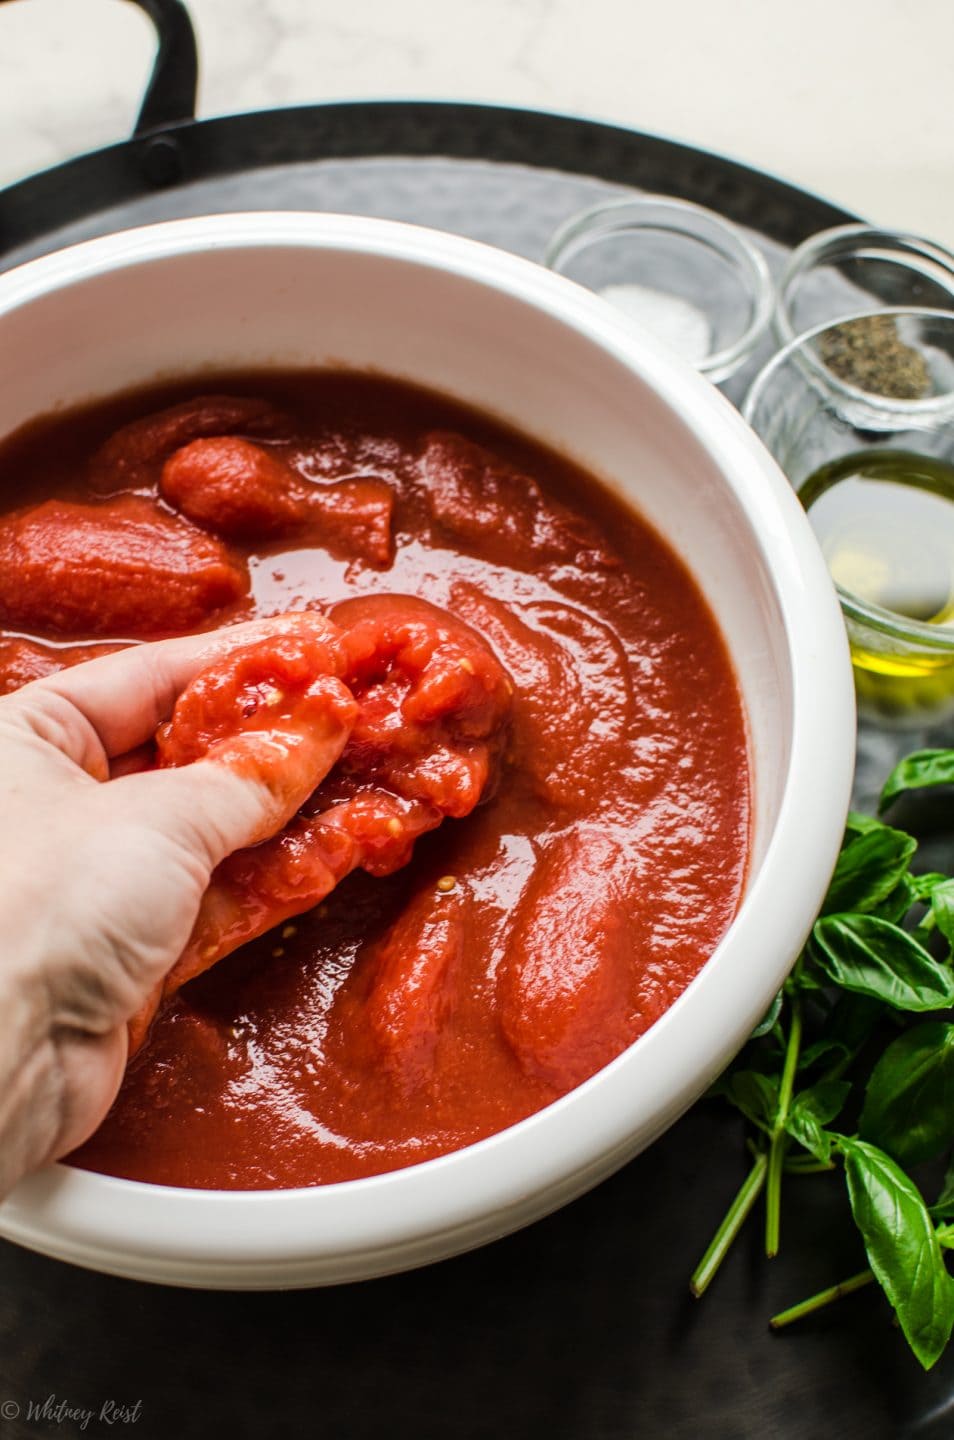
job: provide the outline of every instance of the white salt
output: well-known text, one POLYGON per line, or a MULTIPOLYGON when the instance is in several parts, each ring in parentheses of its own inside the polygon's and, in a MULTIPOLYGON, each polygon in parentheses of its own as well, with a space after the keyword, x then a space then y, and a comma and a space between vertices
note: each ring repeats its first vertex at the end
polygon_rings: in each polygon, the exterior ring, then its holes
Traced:
POLYGON ((642 325, 671 350, 687 361, 697 363, 709 355, 711 347, 711 329, 705 314, 689 302, 679 297, 633 283, 619 283, 606 286, 599 292, 601 296, 629 317, 642 325))

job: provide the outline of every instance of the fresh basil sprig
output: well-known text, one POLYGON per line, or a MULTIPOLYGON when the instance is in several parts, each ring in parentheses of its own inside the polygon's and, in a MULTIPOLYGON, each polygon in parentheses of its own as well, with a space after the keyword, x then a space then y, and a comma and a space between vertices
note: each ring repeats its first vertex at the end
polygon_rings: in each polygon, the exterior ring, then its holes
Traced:
MULTIPOLYGON (((741 1112, 750 1127, 751 1169, 690 1281, 694 1295, 705 1292, 740 1228, 761 1199, 764 1203, 766 1253, 772 1257, 780 1247, 782 1179, 823 1171, 844 1175, 848 1204, 865 1246, 870 1268, 841 1280, 771 1319, 778 1330, 875 1281, 894 1309, 900 1329, 923 1367, 930 1368, 944 1351, 954 1328, 954 1283, 944 1258, 954 1241, 954 880, 939 873, 912 874, 918 844, 912 836, 875 818, 852 813, 822 911, 789 979, 737 1060, 711 1091, 741 1112), (912 1169, 948 1156, 947 1175, 933 1205, 927 1205, 912 1169)), ((929 750, 907 756, 889 776, 881 796, 880 813, 908 790, 954 784, 954 750, 929 750)))

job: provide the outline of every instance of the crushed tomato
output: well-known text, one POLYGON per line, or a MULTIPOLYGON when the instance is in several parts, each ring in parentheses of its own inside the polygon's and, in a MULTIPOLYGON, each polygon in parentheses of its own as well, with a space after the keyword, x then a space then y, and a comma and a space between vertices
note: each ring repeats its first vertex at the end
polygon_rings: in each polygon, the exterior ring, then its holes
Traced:
POLYGON ((281 835, 226 860, 205 921, 217 964, 183 955, 109 1115, 72 1164, 167 1185, 255 1189, 341 1181, 416 1163, 471 1143, 531 1114, 614 1058, 660 1016, 701 968, 735 914, 745 877, 750 791, 743 704, 717 624, 681 562, 661 539, 574 466, 481 415, 399 382, 333 373, 221 376, 207 397, 167 386, 37 422, 0 446, 0 484, 10 503, 0 522, 0 691, 131 640, 290 613, 272 640, 192 683, 158 736, 157 763, 182 764, 278 720, 293 757, 325 768, 312 798, 281 835))

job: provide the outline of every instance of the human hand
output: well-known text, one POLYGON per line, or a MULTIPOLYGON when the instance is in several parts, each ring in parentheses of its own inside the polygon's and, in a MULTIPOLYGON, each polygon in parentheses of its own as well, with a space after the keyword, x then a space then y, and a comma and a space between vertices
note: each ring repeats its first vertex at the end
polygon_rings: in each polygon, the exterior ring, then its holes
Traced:
POLYGON ((207 757, 177 769, 141 770, 131 758, 169 713, 179 692, 212 657, 256 637, 263 628, 255 623, 217 633, 130 648, 38 681, 0 700, 0 924, 4 940, 0 963, 0 1000, 7 1018, 0 1064, 0 1196, 27 1172, 76 1148, 99 1124, 118 1090, 127 1058, 127 1023, 185 947, 213 868, 229 853, 279 831, 323 777, 330 761, 318 758, 270 781, 266 768, 241 765, 242 737, 231 743, 229 765, 207 757))

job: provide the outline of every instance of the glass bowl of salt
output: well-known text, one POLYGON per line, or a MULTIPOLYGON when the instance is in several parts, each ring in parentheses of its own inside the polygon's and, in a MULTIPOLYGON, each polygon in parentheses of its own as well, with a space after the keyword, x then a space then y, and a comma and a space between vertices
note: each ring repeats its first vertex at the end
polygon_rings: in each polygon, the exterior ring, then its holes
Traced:
POLYGON ((665 196, 649 195, 603 202, 571 217, 554 233, 544 256, 545 265, 595 292, 718 385, 734 374, 752 353, 769 324, 774 306, 774 288, 764 257, 737 227, 704 207, 665 196))

